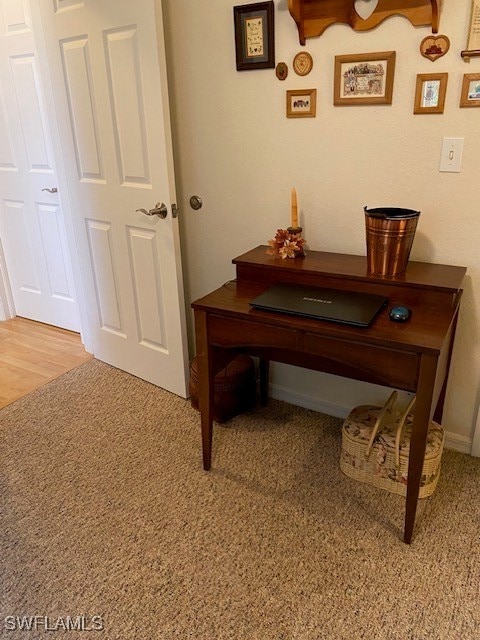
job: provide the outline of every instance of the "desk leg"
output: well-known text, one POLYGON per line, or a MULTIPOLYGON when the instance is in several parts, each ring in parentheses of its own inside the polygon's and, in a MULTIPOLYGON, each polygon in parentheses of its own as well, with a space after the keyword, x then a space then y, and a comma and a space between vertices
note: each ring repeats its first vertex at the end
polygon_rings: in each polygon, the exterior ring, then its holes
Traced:
POLYGON ((214 377, 212 355, 208 342, 208 317, 205 311, 195 310, 196 347, 197 351, 198 383, 199 408, 201 415, 202 448, 203 452, 203 464, 204 470, 209 470, 211 465, 213 426, 214 392, 214 377))
POLYGON ((266 406, 268 402, 268 394, 269 374, 269 370, 270 360, 261 357, 259 362, 260 384, 260 396, 261 406, 266 406))
POLYGON ((451 361, 458 317, 458 313, 457 313, 452 324, 449 340, 448 354, 446 368, 446 374, 443 383, 438 401, 435 410, 433 419, 437 422, 441 424, 442 422, 444 405, 451 361))
POLYGON ((404 542, 410 544, 412 540, 420 486, 425 454, 427 437, 430 418, 437 363, 437 357, 429 355, 423 355, 421 360, 416 403, 411 437, 407 489, 404 537, 404 542))

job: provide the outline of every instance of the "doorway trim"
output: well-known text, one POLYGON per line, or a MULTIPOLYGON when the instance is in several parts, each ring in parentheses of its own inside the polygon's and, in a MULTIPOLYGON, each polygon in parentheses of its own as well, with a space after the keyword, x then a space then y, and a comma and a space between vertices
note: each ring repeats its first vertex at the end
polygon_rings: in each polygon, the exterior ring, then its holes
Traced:
MULTIPOLYGON (((52 147, 59 188, 59 193, 64 216, 67 244, 71 262, 76 299, 80 321, 80 333, 82 341, 87 352, 93 353, 93 348, 85 299, 82 275, 79 262, 71 208, 70 207, 68 185, 63 167, 63 157, 54 101, 50 74, 48 67, 43 27, 39 5, 39 0, 29 0, 29 5, 32 23, 32 28, 37 52, 39 73, 52 147)), ((10 283, 3 252, 0 240, 0 320, 7 320, 13 318, 16 314, 10 287, 10 283)))
POLYGON ((476 425, 474 431, 471 450, 471 455, 476 457, 480 457, 480 408, 477 413, 476 425))
POLYGON ((2 244, 0 238, 0 321, 6 321, 16 316, 13 299, 10 288, 10 284, 6 267, 2 244))

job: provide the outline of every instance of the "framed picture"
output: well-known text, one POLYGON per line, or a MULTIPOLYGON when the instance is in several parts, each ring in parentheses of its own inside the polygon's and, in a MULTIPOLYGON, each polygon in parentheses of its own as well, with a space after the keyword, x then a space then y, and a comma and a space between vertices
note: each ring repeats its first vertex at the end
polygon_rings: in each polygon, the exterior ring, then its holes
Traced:
POLYGON ((311 117, 316 117, 316 103, 317 89, 307 89, 305 90, 287 90, 286 95, 286 114, 288 118, 311 117))
POLYGON ((480 74, 464 74, 460 102, 460 107, 480 107, 480 74))
POLYGON ((414 110, 414 114, 444 113, 444 107, 447 84, 448 77, 448 73, 440 73, 436 74, 417 74, 414 110))
POLYGON ((236 66, 238 71, 265 68, 275 68, 274 23, 274 1, 269 1, 233 7, 234 13, 235 40, 236 50, 236 66))
POLYGON ((374 53, 335 56, 334 83, 334 105, 340 106, 347 105, 392 104, 396 51, 391 51, 374 53))

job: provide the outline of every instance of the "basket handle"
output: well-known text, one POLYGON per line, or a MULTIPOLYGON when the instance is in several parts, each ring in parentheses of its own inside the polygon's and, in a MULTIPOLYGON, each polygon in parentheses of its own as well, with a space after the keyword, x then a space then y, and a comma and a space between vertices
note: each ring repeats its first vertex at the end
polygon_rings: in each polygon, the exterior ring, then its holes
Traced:
POLYGON ((400 443, 401 437, 406 420, 414 405, 416 400, 416 396, 414 396, 409 403, 405 409, 399 420, 396 434, 395 447, 395 461, 397 472, 400 468, 400 443))
MULTIPOLYGON (((395 389, 391 394, 378 414, 376 421, 371 434, 370 439, 365 452, 365 457, 368 457, 377 435, 384 418, 387 415, 391 416, 393 412, 393 407, 398 395, 398 393, 395 389)), ((406 415, 404 420, 405 422, 406 415)))

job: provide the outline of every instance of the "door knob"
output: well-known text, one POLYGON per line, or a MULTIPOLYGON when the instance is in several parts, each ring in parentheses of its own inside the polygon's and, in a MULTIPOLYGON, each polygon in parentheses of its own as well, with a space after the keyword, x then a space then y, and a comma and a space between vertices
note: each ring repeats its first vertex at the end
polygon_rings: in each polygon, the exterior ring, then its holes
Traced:
POLYGON ((163 219, 166 218, 168 211, 166 205, 163 203, 157 203, 154 208, 148 211, 144 208, 136 209, 136 211, 148 216, 157 216, 163 219))
POLYGON ((46 191, 50 193, 56 193, 58 192, 58 188, 54 187, 52 188, 43 188, 42 191, 46 191))
POLYGON ((190 206, 195 210, 199 210, 202 206, 203 205, 203 201, 201 197, 196 195, 192 195, 189 202, 190 202, 190 206))

